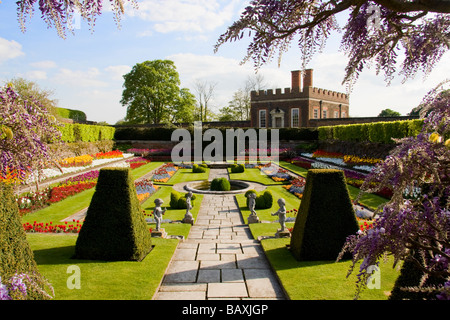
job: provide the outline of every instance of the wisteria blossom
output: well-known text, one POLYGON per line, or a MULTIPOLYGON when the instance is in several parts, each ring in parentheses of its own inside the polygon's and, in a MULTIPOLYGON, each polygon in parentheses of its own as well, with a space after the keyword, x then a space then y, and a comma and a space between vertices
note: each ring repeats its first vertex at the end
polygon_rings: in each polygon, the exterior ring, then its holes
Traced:
POLYGON ((239 20, 233 23, 224 34, 220 36, 215 47, 216 52, 225 42, 239 41, 248 35, 251 39, 243 62, 253 59, 256 69, 273 59, 274 55, 278 54, 279 64, 284 53, 291 49, 291 44, 296 42, 304 69, 314 56, 322 50, 333 31, 342 32, 341 48, 349 59, 343 81, 348 87, 349 91, 363 69, 374 63, 377 72, 383 72, 388 83, 393 79, 397 63, 402 63, 400 73, 406 79, 411 78, 420 70, 427 75, 449 48, 448 37, 450 30, 450 7, 446 0, 426 1, 390 1, 374 0, 370 1, 348 0, 331 1, 327 0, 312 1, 306 0, 253 0, 244 10, 239 20), (348 23, 343 27, 338 25, 336 15, 348 11, 348 23), (401 52, 404 57, 402 62, 399 58, 401 52))
POLYGON ((53 161, 48 144, 59 140, 61 136, 56 119, 38 102, 31 99, 23 100, 11 85, 7 85, 0 90, 0 178, 4 177, 16 176, 18 180, 23 180, 31 172, 35 170, 40 171, 53 161))
MULTIPOLYGON (((101 15, 104 4, 104 0, 49 0, 45 1, 29 0, 16 1, 18 18, 22 32, 26 32, 26 22, 34 15, 36 5, 42 18, 47 24, 49 28, 55 28, 60 37, 65 38, 67 31, 73 31, 73 26, 72 21, 77 14, 90 24, 91 31, 94 28, 97 17, 101 15)), ((130 3, 137 9, 137 0, 109 0, 117 26, 120 27, 121 16, 124 14, 124 7, 126 2, 130 3)))
POLYGON ((374 192, 388 187, 392 192, 392 198, 379 213, 379 218, 375 220, 373 228, 367 232, 350 236, 343 251, 348 250, 353 253, 353 262, 350 274, 358 261, 362 261, 358 272, 357 294, 363 289, 369 276, 368 268, 373 265, 378 265, 385 254, 393 255, 395 262, 411 260, 424 275, 413 291, 435 291, 437 298, 444 297, 448 292, 448 282, 450 278, 450 212, 449 208, 450 198, 450 91, 434 90, 424 99, 422 113, 426 114, 422 131, 417 137, 411 137, 398 140, 400 144, 390 154, 383 163, 379 164, 366 179, 361 188, 365 192, 374 192), (441 286, 427 285, 427 278, 441 279, 441 286))

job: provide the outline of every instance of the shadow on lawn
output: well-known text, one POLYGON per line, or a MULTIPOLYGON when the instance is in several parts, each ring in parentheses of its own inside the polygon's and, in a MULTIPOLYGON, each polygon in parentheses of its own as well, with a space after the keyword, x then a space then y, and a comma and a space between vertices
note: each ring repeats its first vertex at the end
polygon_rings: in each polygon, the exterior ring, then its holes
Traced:
MULTIPOLYGON (((321 266, 333 264, 336 264, 336 261, 321 261, 323 260, 315 261, 300 261, 296 260, 292 254, 287 246, 280 246, 275 248, 269 249, 265 249, 266 256, 275 270, 284 270, 296 268, 305 268, 317 266, 321 266)), ((345 262, 350 260, 343 260, 340 262, 345 262)))

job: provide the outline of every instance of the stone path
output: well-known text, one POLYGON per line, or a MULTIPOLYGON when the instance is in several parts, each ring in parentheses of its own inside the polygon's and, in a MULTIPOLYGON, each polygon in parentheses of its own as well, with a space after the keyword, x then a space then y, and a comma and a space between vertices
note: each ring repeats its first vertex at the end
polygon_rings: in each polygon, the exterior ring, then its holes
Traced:
MULTIPOLYGON (((191 228, 188 238, 179 244, 158 290, 153 298, 155 300, 189 300, 222 299, 286 299, 283 290, 270 266, 259 242, 253 239, 249 227, 245 224, 233 195, 213 195, 205 194, 195 223, 191 228)), ((214 177, 228 175, 225 169, 211 169, 210 180, 214 177)))

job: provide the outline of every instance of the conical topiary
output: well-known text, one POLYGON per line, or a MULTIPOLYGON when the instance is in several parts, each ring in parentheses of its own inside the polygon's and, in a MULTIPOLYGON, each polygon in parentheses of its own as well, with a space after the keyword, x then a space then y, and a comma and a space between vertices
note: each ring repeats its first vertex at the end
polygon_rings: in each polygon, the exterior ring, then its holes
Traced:
POLYGON ((78 259, 135 261, 141 261, 152 249, 151 235, 147 227, 137 196, 133 180, 129 168, 106 168, 100 170, 97 186, 86 215, 85 221, 77 239, 74 257, 78 259))
POLYGON ((307 175, 305 188, 300 206, 293 230, 290 245, 290 249, 295 258, 302 261, 335 260, 338 256, 348 236, 354 234, 359 230, 358 225, 352 204, 350 199, 343 171, 339 170, 323 169, 310 169, 307 175))
POLYGON ((38 270, 37 265, 34 259, 34 255, 27 240, 25 231, 21 222, 18 209, 11 186, 0 183, 0 274, 3 284, 9 279, 16 274, 26 274, 30 277, 28 279, 34 283, 32 287, 29 282, 24 283, 27 285, 27 299, 45 299, 50 298, 46 291, 52 289, 48 283, 40 274, 38 270))

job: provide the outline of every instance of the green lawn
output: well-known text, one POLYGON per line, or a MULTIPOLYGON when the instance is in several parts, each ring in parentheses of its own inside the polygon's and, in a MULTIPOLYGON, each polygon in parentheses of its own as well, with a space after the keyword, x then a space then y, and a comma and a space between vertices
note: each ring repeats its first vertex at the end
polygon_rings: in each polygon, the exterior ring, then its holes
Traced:
MULTIPOLYGON (((109 262, 72 259, 77 236, 72 234, 26 234, 33 250, 39 270, 54 286, 57 300, 95 300, 134 300, 151 299, 161 280, 179 241, 178 240, 153 238, 154 248, 142 262, 109 262), (81 271, 81 289, 68 289, 67 284, 68 275, 67 268, 72 265, 78 266, 81 271)), ((268 258, 290 298, 294 300, 317 300, 354 299, 356 275, 346 278, 350 262, 297 262, 286 247, 290 239, 266 239, 261 242, 268 258)), ((271 191, 274 197, 273 208, 256 211, 261 221, 275 221, 279 217, 270 215, 278 210, 277 200, 282 197, 286 200, 286 210, 299 209, 301 200, 282 187, 282 183, 274 181, 256 169, 247 169, 243 174, 230 174, 230 178, 257 182, 267 185, 267 189, 271 191)), ((57 222, 88 206, 95 189, 91 189, 52 205, 47 208, 23 217, 23 222, 57 222)), ((160 189, 142 204, 142 210, 150 214, 154 208, 154 199, 161 198, 164 202, 163 207, 168 207, 163 219, 180 220, 184 217, 185 209, 170 209, 170 201, 171 185, 182 182, 206 179, 209 173, 195 174, 189 169, 181 169, 165 184, 158 184, 160 189)), ((393 269, 392 263, 381 266, 381 289, 364 290, 361 299, 387 299, 386 293, 391 290, 399 272, 393 269)), ((261 223, 249 225, 254 238, 265 236, 273 236, 279 227, 279 223, 261 223)), ((187 237, 191 225, 179 223, 163 223, 162 226, 169 235, 180 235, 187 237)), ((132 171, 134 179, 138 178, 163 164, 163 162, 152 162, 132 171)), ((387 200, 367 193, 360 202, 374 208, 387 200)), ((237 194, 236 198, 245 221, 250 213, 247 207, 244 194, 237 194)), ((306 177, 307 170, 282 162, 282 166, 306 177)), ((203 195, 196 195, 192 214, 197 217, 203 195)), ((359 189, 349 186, 349 192, 352 199, 357 196, 359 189)), ((289 212, 286 217, 295 217, 294 212, 289 212)), ((287 222, 288 229, 293 226, 294 222, 287 222)), ((155 224, 149 223, 149 228, 155 224)))
MULTIPOLYGON (((172 186, 166 186, 160 185, 158 191, 154 193, 151 197, 144 202, 141 207, 147 213, 152 213, 155 206, 154 201, 157 198, 161 198, 164 202, 162 207, 167 209, 162 219, 175 220, 182 220, 186 212, 186 209, 174 209, 170 208, 170 195, 172 190, 172 186)), ((162 223, 161 226, 170 235, 182 235, 186 238, 189 232, 191 224, 173 223, 162 223)), ((196 195, 195 194, 196 198, 193 202, 194 205, 192 210, 190 211, 193 215, 194 219, 196 218, 199 210, 203 195, 196 195)), ((156 225, 150 222, 149 227, 153 227, 156 225)))
POLYGON ((152 238, 152 243, 154 247, 150 253, 140 262, 121 261, 111 262, 71 259, 74 253, 77 236, 62 234, 27 234, 27 238, 33 251, 40 273, 50 281, 55 291, 55 300, 150 300, 158 287, 178 243, 178 240, 152 238), (67 268, 72 265, 79 266, 81 289, 69 289, 67 285, 68 278, 73 274, 67 272, 67 268))
MULTIPOLYGON (((267 239, 262 241, 262 245, 269 260, 273 268, 277 274, 290 299, 295 300, 349 300, 354 299, 356 290, 356 280, 357 268, 347 279, 347 275, 350 265, 350 261, 342 261, 338 262, 330 261, 316 261, 300 262, 294 259, 286 246, 290 240, 288 239, 267 239)), ((394 285, 396 279, 400 273, 397 269, 392 268, 393 262, 391 258, 385 263, 381 262, 379 274, 380 287, 372 289, 365 289, 362 293, 359 299, 364 300, 386 300, 394 285)))
POLYGON ((284 183, 282 182, 277 182, 272 179, 262 172, 257 168, 246 168, 244 172, 242 173, 231 173, 231 169, 229 167, 228 169, 229 175, 231 180, 241 180, 255 182, 260 183, 266 185, 281 185, 284 183))
POLYGON ((165 183, 157 183, 155 184, 166 185, 173 185, 184 182, 202 180, 207 180, 209 175, 209 168, 207 168, 205 172, 206 173, 194 173, 193 174, 192 169, 178 169, 176 173, 165 183))

